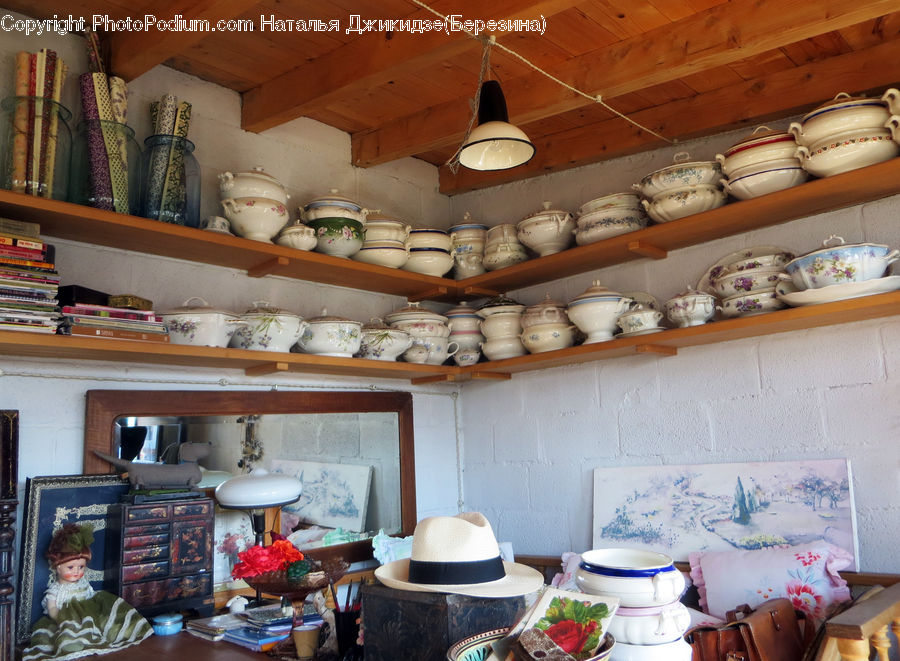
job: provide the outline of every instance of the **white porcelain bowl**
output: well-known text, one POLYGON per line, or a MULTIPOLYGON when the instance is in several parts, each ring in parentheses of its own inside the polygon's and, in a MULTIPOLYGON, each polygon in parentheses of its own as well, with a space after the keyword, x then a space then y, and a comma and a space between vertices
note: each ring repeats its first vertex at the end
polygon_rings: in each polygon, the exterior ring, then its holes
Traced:
POLYGON ((517 241, 509 243, 496 243, 486 247, 482 263, 486 270, 491 271, 497 270, 511 266, 527 260, 528 255, 524 247, 517 241))
POLYGON ((344 218, 316 218, 308 221, 309 226, 315 230, 317 239, 316 251, 336 257, 347 258, 355 254, 362 247, 364 240, 364 226, 355 220, 344 218))
POLYGON ((582 554, 581 562, 575 573, 575 581, 578 588, 589 594, 605 594, 619 597, 621 606, 632 608, 641 608, 668 604, 679 599, 685 588, 685 576, 675 568, 671 558, 661 553, 637 549, 621 548, 607 548, 587 551, 582 554))
POLYGON ((300 316, 275 309, 264 305, 239 315, 244 324, 236 330, 229 343, 230 347, 254 350, 277 352, 289 352, 291 348, 297 341, 308 325, 300 316))
POLYGON ((289 197, 282 184, 276 179, 264 171, 263 167, 253 167, 250 171, 237 173, 225 172, 218 175, 220 199, 251 198, 267 198, 286 206, 289 197))
POLYGON ((461 367, 467 367, 478 363, 481 357, 481 348, 466 348, 460 347, 458 351, 453 355, 453 359, 456 364, 461 367))
POLYGON ((486 249, 492 244, 498 242, 503 243, 514 242, 518 242, 516 225, 511 223, 502 223, 486 229, 486 249))
POLYGON ((640 197, 637 193, 629 192, 623 192, 606 195, 592 200, 583 204, 579 210, 579 215, 583 216, 590 213, 603 210, 624 209, 635 209, 640 208, 640 197))
POLYGON ((345 219, 364 224, 368 215, 369 211, 356 202, 339 194, 338 189, 331 189, 328 194, 315 198, 298 210, 298 214, 308 223, 315 220, 332 219, 345 219))
POLYGON ((523 344, 530 354, 539 353, 567 348, 573 346, 575 341, 575 326, 562 323, 549 323, 533 325, 524 330, 520 337, 523 344))
POLYGON ((295 223, 282 229, 275 239, 275 243, 282 246, 305 251, 313 250, 316 246, 318 241, 315 232, 312 228, 300 223, 295 223))
POLYGON ((404 270, 437 277, 441 277, 448 273, 453 266, 454 262, 453 256, 446 250, 435 248, 416 248, 410 247, 408 258, 402 267, 404 270))
POLYGON ((781 267, 769 267, 750 269, 734 272, 726 271, 717 276, 712 284, 719 297, 724 299, 733 296, 742 295, 761 290, 774 288, 779 279, 779 275, 782 271, 781 267))
POLYGON ((427 336, 425 337, 414 338, 413 344, 423 347, 427 350, 427 354, 423 363, 433 365, 441 365, 458 351, 459 347, 455 342, 450 341, 448 337, 436 336, 427 336))
POLYGON ((774 168, 744 175, 731 180, 723 180, 722 184, 725 192, 740 200, 746 200, 793 187, 803 183, 809 179, 809 173, 800 165, 798 160, 798 165, 786 168, 774 168))
POLYGON ((525 219, 517 224, 517 237, 520 243, 535 251, 541 256, 547 256, 561 251, 569 247, 573 240, 573 233, 576 225, 573 217, 569 212, 547 210, 525 219))
POLYGON ((770 131, 765 127, 759 127, 750 137, 736 144, 721 154, 717 154, 716 159, 722 166, 723 173, 730 178, 736 177, 750 168, 761 169, 762 164, 766 164, 787 159, 793 159, 797 145, 794 135, 789 132, 776 132, 770 131), (765 133, 759 134, 760 129, 765 129, 765 133))
POLYGON ((715 313, 715 296, 704 292, 694 291, 676 296, 668 300, 664 306, 667 318, 679 327, 687 327, 701 325, 712 319, 715 313))
POLYGON ((411 229, 406 242, 411 249, 424 248, 432 248, 450 252, 452 247, 451 237, 446 231, 438 229, 411 229))
POLYGON ((771 288, 759 290, 744 294, 740 294, 724 299, 718 308, 724 317, 728 318, 752 315, 777 310, 786 307, 785 303, 777 297, 776 290, 774 286, 771 288))
POLYGON ((693 652, 692 648, 682 637, 671 642, 654 645, 638 645, 616 642, 609 661, 691 661, 693 652))
POLYGON ((890 249, 887 245, 870 243, 844 244, 842 237, 831 236, 823 242, 824 248, 796 258, 785 265, 784 270, 798 290, 826 287, 830 285, 864 281, 882 277, 890 266, 900 257, 900 251, 890 249))
POLYGON ((362 322, 327 315, 327 311, 323 310, 321 316, 308 319, 307 326, 299 338, 297 343, 304 352, 312 354, 339 357, 351 357, 359 351, 361 343, 361 334, 362 322))
POLYGON ((519 311, 510 311, 491 314, 481 322, 481 331, 484 336, 489 339, 508 336, 519 337, 523 330, 521 319, 523 314, 519 311))
POLYGON ((567 312, 570 319, 587 337, 583 344, 589 344, 611 340, 616 329, 619 316, 628 309, 632 299, 619 295, 588 297, 574 300, 568 304, 567 312))
POLYGON ((500 336, 502 337, 487 338, 482 347, 482 352, 487 359, 493 361, 506 359, 526 355, 527 351, 521 340, 518 336, 500 336))
POLYGON ((674 157, 675 163, 645 176, 639 184, 635 184, 633 188, 638 191, 647 199, 651 199, 670 191, 683 189, 690 186, 715 186, 723 175, 720 163, 716 161, 697 161, 689 162, 690 156, 685 152, 678 152, 674 157))
POLYGON ((485 340, 485 336, 479 331, 450 331, 449 339, 457 344, 461 350, 475 349, 479 349, 481 345, 485 340))
POLYGON ((819 143, 813 147, 799 146, 796 154, 805 170, 817 177, 828 177, 895 158, 900 152, 900 145, 894 140, 890 129, 872 129, 870 130, 837 135, 823 143, 819 143))
POLYGON ((361 331, 360 347, 355 357, 385 361, 394 361, 412 345, 412 337, 401 329, 380 327, 374 328, 368 328, 364 326, 361 331))
POLYGON ((365 225, 365 238, 366 242, 387 240, 400 242, 401 244, 405 243, 409 234, 411 227, 402 220, 378 216, 378 217, 371 216, 367 218, 365 225))
POLYGON ((789 126, 789 130, 795 137, 798 144, 808 146, 814 145, 835 135, 855 131, 865 131, 875 128, 884 127, 891 114, 886 97, 878 98, 853 97, 843 92, 837 95, 830 101, 805 115, 800 122, 792 122, 789 126))
POLYGON ((716 185, 706 184, 698 184, 670 190, 659 195, 650 200, 642 200, 642 203, 651 219, 658 223, 667 222, 710 210, 725 204, 728 195, 716 185))
POLYGON ((659 328, 659 321, 664 317, 661 311, 650 309, 633 309, 625 312, 618 317, 617 324, 623 333, 630 333, 659 328))
POLYGON ((252 240, 264 242, 270 242, 289 221, 289 213, 285 205, 277 201, 266 198, 245 197, 243 198, 226 198, 221 201, 225 215, 230 223, 232 231, 239 236, 252 240))
POLYGON ((796 143, 794 149, 788 158, 784 158, 755 163, 732 171, 728 176, 729 181, 735 180, 745 176, 769 170, 778 169, 787 169, 795 167, 802 167, 800 159, 796 157, 796 143))
POLYGON ((624 209, 602 210, 584 215, 578 221, 578 225, 574 232, 575 240, 578 245, 585 245, 644 228, 649 224, 650 218, 641 206, 636 209, 624 209))
POLYGON ((168 332, 170 342, 177 344, 217 347, 223 348, 228 346, 229 341, 239 327, 244 323, 236 313, 216 309, 208 305, 206 301, 197 297, 193 297, 184 302, 183 306, 158 313, 168 332))
POLYGON ((745 257, 730 263, 726 264, 722 272, 737 272, 762 268, 768 268, 773 267, 782 268, 789 262, 794 259, 795 255, 790 252, 783 251, 768 254, 754 255, 751 257, 745 257))
POLYGON ((390 240, 374 241, 370 241, 366 240, 358 251, 351 257, 356 261, 383 266, 391 268, 400 268, 405 265, 408 260, 409 254, 406 248, 402 243, 390 240))
POLYGON ((618 644, 637 645, 656 645, 679 640, 691 625, 691 616, 686 606, 677 600, 665 605, 642 608, 618 607, 608 626, 608 632, 612 634, 618 644))

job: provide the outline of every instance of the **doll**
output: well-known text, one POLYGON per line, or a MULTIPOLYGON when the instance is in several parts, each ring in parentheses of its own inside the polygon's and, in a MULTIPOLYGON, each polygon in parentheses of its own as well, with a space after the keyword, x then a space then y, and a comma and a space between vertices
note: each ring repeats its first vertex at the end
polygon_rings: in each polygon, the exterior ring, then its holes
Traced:
POLYGON ((153 633, 151 626, 138 612, 119 597, 108 592, 94 590, 85 576, 86 564, 91 559, 92 529, 88 526, 66 524, 54 533, 46 554, 51 570, 42 604, 45 615, 35 623, 29 645, 23 652, 22 661, 36 661, 40 659, 53 659, 62 660, 107 653, 137 644, 153 633))

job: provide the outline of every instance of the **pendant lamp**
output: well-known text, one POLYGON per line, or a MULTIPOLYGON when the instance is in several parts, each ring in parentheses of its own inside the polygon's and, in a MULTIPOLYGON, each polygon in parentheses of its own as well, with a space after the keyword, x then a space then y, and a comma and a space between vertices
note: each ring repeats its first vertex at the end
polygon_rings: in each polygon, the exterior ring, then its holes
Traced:
POLYGON ((499 83, 493 79, 482 83, 478 113, 478 125, 470 134, 459 155, 460 164, 471 169, 484 171, 509 169, 527 163, 533 156, 536 149, 525 133, 515 126, 509 123, 505 99, 499 83))

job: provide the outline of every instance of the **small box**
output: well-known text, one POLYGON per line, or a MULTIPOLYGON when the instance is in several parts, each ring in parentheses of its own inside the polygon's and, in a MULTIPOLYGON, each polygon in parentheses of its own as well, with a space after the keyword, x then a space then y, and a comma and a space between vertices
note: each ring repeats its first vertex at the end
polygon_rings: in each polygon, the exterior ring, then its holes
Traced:
POLYGON ((57 296, 60 306, 91 305, 98 305, 107 306, 109 297, 107 293, 91 289, 78 285, 65 285, 59 287, 57 296))
POLYGON ((112 307, 149 311, 153 310, 153 302, 147 299, 142 298, 135 295, 127 294, 119 294, 108 296, 108 305, 112 307))
POLYGON ((512 626, 526 611, 525 597, 498 598, 484 598, 442 593, 420 592, 394 589, 378 584, 368 584, 363 587, 362 600, 364 654, 366 661, 446 661, 448 648, 460 640, 483 631, 512 626))

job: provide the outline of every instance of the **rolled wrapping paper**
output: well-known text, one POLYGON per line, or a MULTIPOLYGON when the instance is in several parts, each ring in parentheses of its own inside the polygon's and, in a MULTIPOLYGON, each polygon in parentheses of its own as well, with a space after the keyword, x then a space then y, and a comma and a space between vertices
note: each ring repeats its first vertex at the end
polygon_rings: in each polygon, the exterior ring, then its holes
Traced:
POLYGON ((127 161, 123 163, 120 151, 120 138, 124 138, 115 122, 115 117, 110 94, 109 81, 106 75, 102 73, 92 73, 94 90, 105 148, 105 157, 107 161, 112 191, 112 197, 95 206, 124 213, 128 213, 128 192, 127 161))
POLYGON ((30 96, 34 97, 31 103, 29 120, 30 124, 29 145, 29 155, 27 164, 26 193, 33 195, 38 195, 39 175, 40 143, 43 124, 43 105, 38 97, 42 96, 43 92, 46 54, 42 51, 32 55, 31 65, 32 69, 29 86, 30 90, 30 96))
MULTIPOLYGON (((129 213, 128 167, 127 140, 121 126, 116 126, 115 137, 117 152, 115 159, 111 156, 110 163, 111 177, 114 183, 114 192, 116 178, 112 174, 114 160, 116 170, 121 172, 121 176, 124 183, 124 195, 115 194, 115 210, 120 213, 129 213)), ((113 121, 120 125, 126 125, 127 107, 127 87, 125 82, 121 77, 110 76, 109 83, 110 101, 113 121)))
POLYGON ((12 167, 11 190, 24 193, 26 184, 26 162, 28 158, 28 105, 24 99, 28 95, 30 71, 30 55, 27 51, 17 53, 15 61, 15 80, 14 93, 17 98, 13 118, 14 132, 12 150, 12 167))
POLYGON ((161 203, 160 218, 170 222, 186 219, 187 206, 186 201, 186 186, 184 166, 184 143, 187 137, 192 109, 191 103, 183 102, 179 104, 173 134, 178 139, 170 141, 169 158, 161 203))
MULTIPOLYGON (((56 157, 56 151, 58 143, 59 123, 59 110, 54 106, 50 120, 50 124, 46 179, 46 189, 49 197, 52 197, 55 177, 56 157)), ((68 72, 68 67, 63 60, 58 59, 54 77, 53 94, 53 99, 58 103, 61 98, 61 92, 63 83, 68 72)))
POLYGON ((100 119, 95 93, 93 74, 85 73, 79 77, 82 105, 82 112, 85 122, 89 159, 88 167, 91 196, 95 201, 95 206, 111 210, 113 206, 109 203, 113 198, 113 194, 105 143, 103 132, 100 126, 101 122, 95 121, 100 119))
MULTIPOLYGON (((159 219, 162 208, 162 199, 169 162, 169 151, 161 146, 155 146, 150 156, 149 171, 143 174, 147 179, 147 192, 144 212, 149 218, 159 219)), ((178 110, 176 96, 166 93, 159 102, 151 105, 151 114, 153 121, 155 135, 169 135, 173 133, 178 110)))
POLYGON ((40 92, 42 97, 41 110, 42 120, 39 141, 40 146, 37 160, 38 194, 44 197, 51 197, 51 190, 47 187, 48 174, 47 176, 48 154, 50 147, 50 132, 52 120, 56 115, 54 92, 54 86, 57 64, 57 52, 47 49, 41 49, 44 58, 43 85, 40 92))

